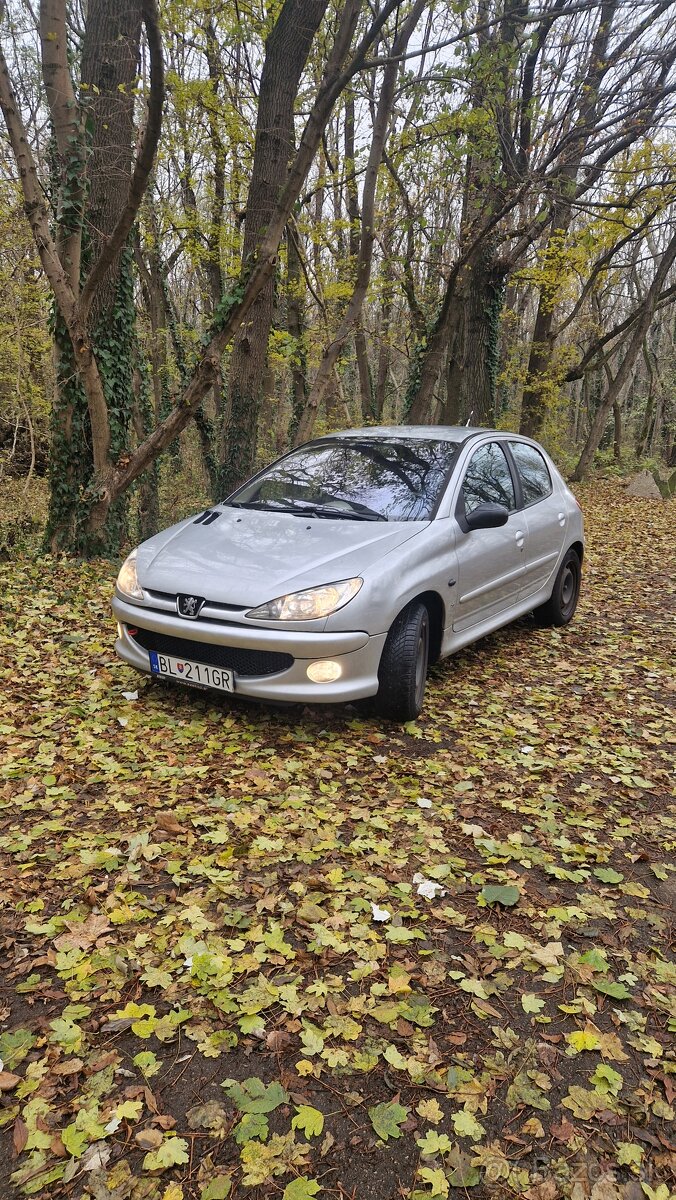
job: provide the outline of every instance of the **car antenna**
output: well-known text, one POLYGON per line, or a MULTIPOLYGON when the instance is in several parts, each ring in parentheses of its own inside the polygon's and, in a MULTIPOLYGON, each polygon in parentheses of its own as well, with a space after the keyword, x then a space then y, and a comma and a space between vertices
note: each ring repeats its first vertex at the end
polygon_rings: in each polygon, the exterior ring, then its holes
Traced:
POLYGON ((470 426, 471 421, 473 417, 473 411, 472 409, 467 420, 465 423, 466 428, 470 426))

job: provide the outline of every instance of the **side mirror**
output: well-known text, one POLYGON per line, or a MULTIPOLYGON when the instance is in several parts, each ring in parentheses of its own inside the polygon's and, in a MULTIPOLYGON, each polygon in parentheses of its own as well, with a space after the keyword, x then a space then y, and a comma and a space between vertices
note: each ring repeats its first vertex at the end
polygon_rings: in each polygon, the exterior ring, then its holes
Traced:
POLYGON ((507 523, 509 516, 508 508, 496 503, 484 503, 479 505, 464 517, 468 531, 501 527, 507 523))

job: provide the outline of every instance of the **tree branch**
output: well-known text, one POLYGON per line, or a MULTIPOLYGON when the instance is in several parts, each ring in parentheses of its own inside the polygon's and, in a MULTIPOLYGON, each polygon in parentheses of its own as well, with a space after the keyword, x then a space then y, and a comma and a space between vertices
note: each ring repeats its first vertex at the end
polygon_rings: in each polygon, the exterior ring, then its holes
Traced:
MULTIPOLYGON (((646 301, 642 298, 638 306, 622 321, 616 325, 611 330, 600 337, 590 346, 577 366, 570 369, 564 378, 564 383, 574 382, 582 378, 593 362, 606 345, 627 332, 641 317, 646 301)), ((676 283, 659 294, 654 306, 655 311, 672 302, 676 297, 676 283)), ((609 353, 613 353, 617 347, 613 347, 609 353)))
POLYGON ((236 332, 274 268, 280 241, 290 214, 299 195, 320 143, 323 131, 336 101, 351 78, 363 67, 367 53, 389 16, 401 0, 389 0, 371 23, 348 64, 343 68, 356 27, 363 0, 347 0, 341 14, 340 23, 321 83, 279 200, 252 265, 248 263, 240 278, 239 289, 242 295, 233 305, 218 332, 213 336, 177 406, 138 448, 126 464, 116 469, 108 500, 120 495, 174 439, 187 424, 217 375, 222 354, 236 332))

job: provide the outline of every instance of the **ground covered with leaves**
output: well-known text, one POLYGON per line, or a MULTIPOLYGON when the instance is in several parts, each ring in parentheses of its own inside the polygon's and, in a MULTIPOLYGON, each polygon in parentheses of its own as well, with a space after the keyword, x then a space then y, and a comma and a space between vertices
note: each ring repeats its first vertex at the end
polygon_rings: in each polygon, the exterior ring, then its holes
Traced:
POLYGON ((610 484, 582 490, 590 543, 579 615, 568 630, 540 630, 526 619, 433 669, 424 715, 404 730, 378 721, 359 708, 274 711, 195 692, 157 687, 115 660, 109 604, 112 565, 29 559, 0 566, 3 615, 0 649, 0 829, 3 969, 0 984, 0 1194, 121 1200, 309 1200, 379 1200, 524 1196, 531 1200, 666 1200, 674 1195, 674 966, 669 954, 674 912, 674 820, 668 813, 674 766, 674 505, 635 500, 610 484))

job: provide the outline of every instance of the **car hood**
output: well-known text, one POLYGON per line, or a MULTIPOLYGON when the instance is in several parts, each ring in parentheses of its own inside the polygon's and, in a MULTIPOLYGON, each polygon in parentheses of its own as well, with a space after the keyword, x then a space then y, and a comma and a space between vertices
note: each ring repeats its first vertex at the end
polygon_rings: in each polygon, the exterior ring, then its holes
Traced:
POLYGON ((138 548, 137 573, 141 587, 172 594, 188 592, 218 603, 252 608, 286 593, 359 575, 371 564, 425 528, 429 522, 372 522, 304 517, 284 513, 218 507, 219 518, 207 525, 195 524, 194 517, 155 536, 138 548))

